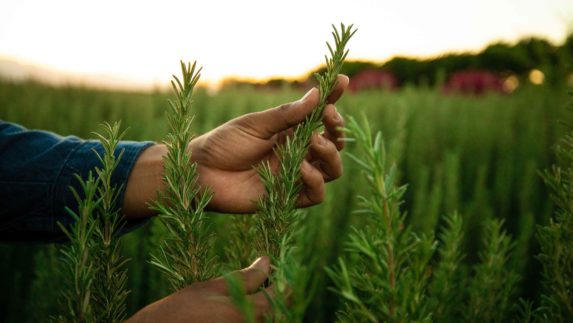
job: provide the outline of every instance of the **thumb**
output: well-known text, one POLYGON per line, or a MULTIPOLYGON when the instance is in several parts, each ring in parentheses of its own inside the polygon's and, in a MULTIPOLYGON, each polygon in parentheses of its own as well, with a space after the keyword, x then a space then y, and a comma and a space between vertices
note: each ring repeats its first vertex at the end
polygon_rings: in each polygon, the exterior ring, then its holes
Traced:
POLYGON ((259 288, 267 279, 269 274, 270 268, 270 261, 268 257, 264 256, 257 259, 248 267, 236 272, 238 278, 243 284, 246 293, 249 294, 256 292, 259 288))
MULTIPOLYGON (((268 257, 264 256, 257 259, 247 268, 229 273, 243 285, 247 294, 250 294, 258 290, 258 287, 266 281, 270 270, 270 261, 268 257)), ((205 282, 195 283, 203 288, 208 289, 220 294, 227 295, 230 293, 230 288, 228 280, 225 275, 205 282)))
POLYGON ((261 112, 254 113, 249 115, 251 119, 249 123, 252 125, 252 130, 256 131, 259 136, 267 139, 302 122, 317 106, 319 102, 319 92, 317 88, 312 88, 299 100, 281 105, 277 107, 271 108, 261 112))

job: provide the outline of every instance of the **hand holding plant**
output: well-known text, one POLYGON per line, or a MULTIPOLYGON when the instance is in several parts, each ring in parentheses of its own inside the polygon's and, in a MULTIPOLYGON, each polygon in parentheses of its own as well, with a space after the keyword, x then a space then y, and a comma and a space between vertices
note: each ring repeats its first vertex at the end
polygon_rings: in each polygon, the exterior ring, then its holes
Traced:
MULTIPOLYGON (((264 187, 258 176, 254 166, 267 161, 276 169, 279 163, 274 149, 293 133, 294 128, 311 114, 319 103, 319 94, 317 89, 311 89, 303 99, 259 112, 246 114, 230 121, 205 134, 191 140, 188 146, 192 161, 196 162, 200 186, 211 189, 213 196, 207 208, 214 211, 229 213, 253 213, 256 209, 256 201, 264 194, 264 187)), ((342 133, 338 129, 343 126, 343 121, 334 104, 341 97, 350 80, 344 75, 338 75, 336 85, 327 99, 328 104, 322 114, 322 121, 326 127, 324 133, 314 135, 310 147, 310 152, 301 166, 301 172, 304 188, 301 193, 298 206, 307 207, 321 202, 324 195, 324 183, 338 178, 342 172, 341 158, 337 152, 343 148, 342 133)), ((127 186, 124 210, 128 216, 137 217, 150 214, 146 204, 155 199, 157 190, 164 187, 162 176, 163 168, 163 158, 167 153, 167 146, 158 143, 144 151, 135 166, 127 186)))
MULTIPOLYGON (((241 312, 235 307, 231 301, 232 288, 222 276, 208 281, 195 283, 180 290, 144 308, 133 316, 128 322, 216 322, 242 322, 244 318, 241 312)), ((251 316, 254 319, 260 320, 272 309, 266 295, 272 294, 271 286, 264 291, 258 290, 267 278, 270 270, 270 263, 268 257, 260 257, 251 266, 229 274, 242 283, 246 294, 245 300, 253 305, 251 316)))
MULTIPOLYGON (((279 168, 279 161, 274 149, 290 135, 294 128, 312 113, 319 103, 319 91, 315 87, 299 100, 260 112, 250 113, 234 119, 191 141, 190 146, 194 161, 198 163, 199 181, 200 185, 211 189, 214 194, 208 208, 227 213, 251 213, 255 211, 255 202, 264 194, 264 187, 253 166, 268 161, 273 169, 279 168)), ((334 105, 343 93, 349 82, 348 77, 339 74, 337 85, 328 98, 329 103, 322 115, 322 120, 325 125, 325 131, 321 134, 315 133, 310 144, 310 152, 301 166, 301 176, 304 187, 301 192, 298 203, 298 207, 306 207, 322 202, 324 195, 324 183, 338 178, 342 173, 342 163, 338 151, 343 149, 342 132, 337 129, 343 126, 343 122, 334 105)))

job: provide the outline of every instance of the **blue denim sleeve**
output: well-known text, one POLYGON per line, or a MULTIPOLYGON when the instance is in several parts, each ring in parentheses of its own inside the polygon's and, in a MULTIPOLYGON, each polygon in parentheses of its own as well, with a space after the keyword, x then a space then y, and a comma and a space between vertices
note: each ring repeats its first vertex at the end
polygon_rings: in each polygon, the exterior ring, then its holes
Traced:
MULTIPOLYGON (((83 178, 97 166, 101 165, 93 150, 103 153, 103 149, 100 143, 94 140, 83 140, 73 136, 63 137, 50 132, 29 130, 17 125, 0 121, 0 241, 60 241, 66 239, 57 222, 67 226, 73 223, 73 217, 65 210, 66 206, 77 210, 77 203, 70 189, 74 187, 78 193, 83 193, 75 174, 79 174, 83 178)), ((123 149, 124 153, 112 177, 112 183, 122 188, 117 201, 119 208, 124 198, 126 182, 136 160, 142 151, 154 143, 142 142, 121 141, 118 145, 116 155, 123 149)), ((145 220, 127 220, 123 230, 127 231, 145 222, 145 220)))

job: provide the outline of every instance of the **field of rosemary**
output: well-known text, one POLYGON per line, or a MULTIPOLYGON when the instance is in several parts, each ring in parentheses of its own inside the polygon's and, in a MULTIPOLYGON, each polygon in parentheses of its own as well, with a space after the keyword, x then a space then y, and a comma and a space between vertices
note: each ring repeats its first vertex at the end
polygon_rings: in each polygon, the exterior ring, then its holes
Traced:
MULTIPOLYGON (((480 97, 444 96, 438 89, 406 87, 398 92, 346 93, 336 107, 347 120, 349 138, 344 155, 344 177, 328 185, 326 200, 320 205, 291 214, 296 225, 281 227, 283 239, 272 240, 273 246, 254 240, 275 213, 264 214, 264 204, 257 215, 234 215, 203 212, 201 207, 210 197, 194 191, 196 206, 191 212, 175 204, 153 206, 162 214, 107 248, 108 253, 119 247, 121 257, 114 260, 121 277, 114 283, 124 284, 129 294, 110 295, 98 290, 102 300, 127 301, 125 310, 119 303, 106 321, 116 321, 189 282, 219 276, 250 264, 258 254, 271 254, 276 267, 270 281, 283 290, 288 283, 295 299, 287 309, 283 298, 276 301, 274 316, 282 321, 365 321, 380 322, 439 321, 563 321, 573 316, 572 285, 573 238, 571 200, 573 196, 573 140, 567 136, 568 128, 557 121, 569 121, 567 88, 523 87, 510 96, 492 95, 480 97), (164 240, 186 243, 177 237, 169 216, 183 212, 193 213, 195 221, 184 225, 201 231, 193 236, 208 244, 194 259, 175 259, 156 255, 169 255, 164 240), (200 272, 182 268, 195 261, 202 268, 200 272)), ((109 150, 121 132, 113 122, 120 121, 129 128, 123 139, 166 141, 174 146, 190 138, 174 134, 187 127, 185 116, 195 114, 191 128, 195 134, 203 133, 232 118, 294 100, 302 94, 294 90, 229 89, 213 95, 195 88, 191 112, 186 105, 186 86, 192 86, 197 71, 186 65, 178 92, 185 94, 175 98, 169 93, 119 93, 71 87, 55 88, 33 83, 0 83, 0 118, 26 126, 92 138, 94 130, 103 130, 109 150), (165 121, 168 97, 173 99, 172 112, 180 117, 165 121), (101 122, 113 123, 101 129, 96 126, 101 122)), ((63 309, 57 295, 68 279, 57 245, 0 245, 0 321, 13 322, 39 321, 75 310, 74 303, 63 309)), ((231 276, 227 279, 237 292, 235 299, 247 317, 252 314, 240 294, 240 285, 231 276)), ((105 167, 93 176, 105 183, 106 169, 113 167, 114 160, 103 157, 105 167)), ((94 223, 93 234, 97 241, 109 239, 94 223)), ((114 199, 115 187, 92 193, 114 199)), ((192 169, 187 170, 186 181, 193 183, 192 169)), ((293 181, 268 184, 287 186, 297 184, 293 181)), ((83 251, 81 243, 75 252, 83 251)), ((68 251, 67 257, 78 256, 68 251)))

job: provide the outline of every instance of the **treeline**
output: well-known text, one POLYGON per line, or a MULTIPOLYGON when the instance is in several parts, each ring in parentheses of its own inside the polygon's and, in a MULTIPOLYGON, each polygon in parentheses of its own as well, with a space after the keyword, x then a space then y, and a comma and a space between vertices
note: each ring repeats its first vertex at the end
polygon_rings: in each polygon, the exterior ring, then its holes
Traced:
POLYGON ((458 71, 472 69, 486 70, 505 75, 515 75, 519 77, 524 77, 533 69, 541 70, 545 75, 547 83, 554 84, 565 81, 573 70, 573 32, 566 39, 562 45, 557 46, 544 39, 535 37, 524 39, 514 44, 499 42, 490 45, 480 52, 475 54, 465 53, 452 53, 429 59, 419 59, 404 57, 396 57, 382 64, 377 64, 370 62, 348 62, 345 66, 344 74, 352 76, 365 69, 380 69, 392 72, 400 84, 426 85, 432 85, 442 80, 452 73, 458 71))
MULTIPOLYGON (((350 61, 346 62, 342 72, 351 77, 365 70, 381 70, 391 73, 396 79, 399 85, 433 86, 446 80, 453 72, 468 70, 481 70, 490 71, 503 76, 515 75, 520 78, 526 78, 532 69, 536 69, 542 71, 545 77, 545 83, 553 85, 568 82, 573 69, 573 33, 568 36, 563 44, 555 45, 543 38, 532 37, 521 40, 514 44, 503 42, 494 43, 477 53, 451 53, 428 59, 422 59, 399 56, 382 63, 378 63, 367 61, 350 61)), ((324 66, 309 73, 304 81, 291 81, 278 78, 267 81, 257 86, 276 88, 286 86, 303 86, 313 82, 314 73, 324 71, 324 66)), ((227 81, 226 85, 237 85, 245 83, 237 81, 227 81)))

